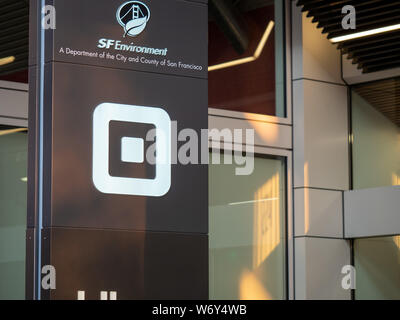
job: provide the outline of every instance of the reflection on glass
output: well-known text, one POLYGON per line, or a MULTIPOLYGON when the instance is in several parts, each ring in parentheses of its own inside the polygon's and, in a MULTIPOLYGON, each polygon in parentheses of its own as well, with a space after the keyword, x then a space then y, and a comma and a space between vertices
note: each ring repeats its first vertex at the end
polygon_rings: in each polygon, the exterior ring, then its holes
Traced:
POLYGON ((352 91, 352 118, 353 140, 353 185, 354 189, 358 189, 378 187, 396 185, 400 185, 400 118, 395 118, 396 110, 399 106, 395 102, 398 97, 396 90, 390 91, 396 86, 391 83, 398 83, 394 80, 389 82, 386 79, 385 83, 370 84, 357 87, 352 91))
POLYGON ((27 135, 25 129, 13 129, 0 127, 0 300, 7 299, 25 299, 25 243, 26 221, 27 163, 27 135))
POLYGON ((356 299, 363 300, 395 299, 396 300, 400 299, 400 270, 399 266, 400 260, 400 235, 393 237, 388 237, 361 239, 355 240, 354 252, 356 272, 356 299))
POLYGON ((284 34, 283 1, 265 1, 249 0, 235 3, 229 10, 233 14, 229 15, 232 24, 237 24, 243 32, 238 36, 248 40, 247 46, 242 53, 235 45, 235 41, 220 21, 220 17, 212 11, 210 15, 209 30, 209 107, 237 111, 285 117, 284 98, 284 34))
POLYGON ((284 161, 280 159, 255 158, 255 170, 250 176, 235 176, 235 166, 226 164, 217 165, 209 164, 209 202, 210 248, 209 254, 210 260, 210 299, 284 299, 286 294, 285 289, 285 234, 285 168, 284 161))

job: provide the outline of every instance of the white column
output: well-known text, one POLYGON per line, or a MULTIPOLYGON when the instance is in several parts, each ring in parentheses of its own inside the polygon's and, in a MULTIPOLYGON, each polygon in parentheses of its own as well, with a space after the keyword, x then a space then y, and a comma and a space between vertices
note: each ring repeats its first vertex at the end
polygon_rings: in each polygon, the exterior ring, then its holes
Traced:
POLYGON ((350 247, 348 241, 343 239, 343 192, 349 189, 348 111, 347 87, 341 78, 341 59, 340 52, 312 22, 292 1, 292 10, 293 112, 294 217, 295 283, 295 299, 349 299, 351 295, 350 291, 342 289, 341 284, 342 276, 341 271, 343 266, 350 264, 350 247))

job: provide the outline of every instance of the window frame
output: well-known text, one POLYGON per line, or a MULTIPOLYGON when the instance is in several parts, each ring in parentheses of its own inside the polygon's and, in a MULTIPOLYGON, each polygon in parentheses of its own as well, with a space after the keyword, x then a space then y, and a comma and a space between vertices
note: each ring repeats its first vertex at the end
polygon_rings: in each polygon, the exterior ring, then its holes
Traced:
MULTIPOLYGON (((291 11, 291 0, 284 0, 284 37, 286 45, 284 49, 285 59, 285 95, 284 93, 285 117, 281 117, 251 113, 241 112, 212 108, 208 108, 209 130, 222 128, 235 129, 247 129, 252 122, 256 122, 266 129, 273 129, 282 138, 272 145, 269 141, 259 142, 254 145, 254 151, 255 155, 277 156, 286 160, 286 218, 285 216, 286 225, 286 300, 294 300, 294 221, 293 198, 293 155, 292 151, 293 129, 292 77, 291 36, 291 27, 290 23, 291 11)), ((226 146, 218 141, 213 141, 209 140, 209 149, 231 150, 236 150, 241 151, 244 146, 236 144, 232 141, 226 146)))
POLYGON ((291 0, 284 0, 283 6, 284 26, 283 30, 284 34, 284 49, 283 47, 285 65, 284 66, 285 73, 284 74, 285 90, 284 95, 285 117, 281 117, 269 115, 235 111, 213 108, 208 108, 209 115, 233 118, 238 119, 260 121, 269 123, 273 123, 285 125, 292 125, 293 121, 292 114, 292 81, 290 81, 292 77, 292 68, 291 45, 291 34, 287 30, 291 30, 290 25, 290 18, 291 14, 290 9, 291 0))
MULTIPOLYGON (((280 158, 284 161, 286 170, 285 179, 286 188, 285 196, 286 200, 285 207, 285 243, 285 275, 286 273, 285 286, 286 300, 294 300, 294 270, 293 266, 294 262, 293 258, 294 256, 294 233, 293 225, 294 219, 293 215, 292 184, 292 174, 293 170, 292 159, 292 152, 289 150, 259 146, 254 146, 254 155, 280 158)), ((235 143, 224 145, 217 141, 209 141, 209 151, 216 150, 242 151, 244 146, 235 143)))

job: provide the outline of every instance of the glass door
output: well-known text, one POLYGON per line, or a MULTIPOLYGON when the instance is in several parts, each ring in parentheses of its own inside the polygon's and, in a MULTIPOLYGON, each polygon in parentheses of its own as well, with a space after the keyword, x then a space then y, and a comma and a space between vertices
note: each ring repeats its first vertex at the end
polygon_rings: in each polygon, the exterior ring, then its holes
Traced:
POLYGON ((271 157, 264 155, 257 155, 254 160, 254 170, 252 174, 247 176, 236 176, 234 165, 224 164, 212 164, 210 160, 209 171, 209 220, 210 236, 209 245, 210 299, 247 300, 267 300, 286 299, 286 198, 286 160, 282 157, 271 157))
POLYGON ((25 243, 26 221, 27 199, 27 150, 28 144, 27 133, 27 129, 0 126, 0 300, 19 299, 25 299, 25 243))

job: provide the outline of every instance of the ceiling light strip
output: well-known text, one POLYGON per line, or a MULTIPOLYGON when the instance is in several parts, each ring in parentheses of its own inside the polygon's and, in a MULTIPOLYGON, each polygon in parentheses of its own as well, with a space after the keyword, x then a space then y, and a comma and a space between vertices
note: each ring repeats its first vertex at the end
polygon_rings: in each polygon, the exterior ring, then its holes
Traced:
POLYGON ((27 128, 20 128, 16 129, 2 130, 0 130, 0 136, 2 136, 16 133, 20 132, 24 132, 27 131, 27 128))
POLYGON ((336 43, 350 40, 369 36, 387 32, 391 31, 398 30, 400 29, 400 24, 395 24, 397 25, 388 26, 369 30, 361 32, 351 34, 337 37, 330 39, 331 42, 336 43))
POLYGON ((215 65, 208 67, 209 72, 217 70, 231 67, 247 63, 252 62, 258 59, 262 52, 273 28, 275 23, 273 22, 275 21, 270 21, 255 51, 253 56, 248 57, 230 61, 215 65))
POLYGON ((8 56, 10 57, 0 58, 0 66, 6 65, 11 63, 15 61, 15 57, 13 56, 8 56))

